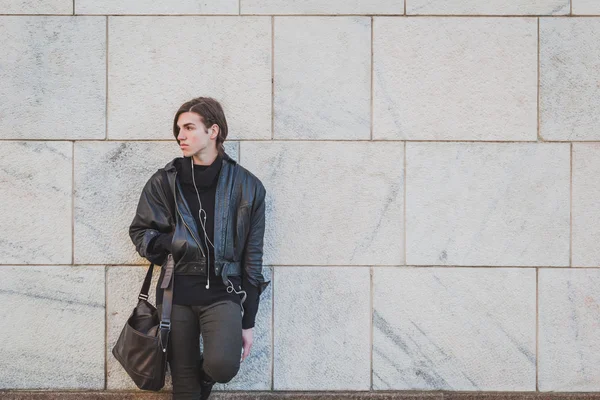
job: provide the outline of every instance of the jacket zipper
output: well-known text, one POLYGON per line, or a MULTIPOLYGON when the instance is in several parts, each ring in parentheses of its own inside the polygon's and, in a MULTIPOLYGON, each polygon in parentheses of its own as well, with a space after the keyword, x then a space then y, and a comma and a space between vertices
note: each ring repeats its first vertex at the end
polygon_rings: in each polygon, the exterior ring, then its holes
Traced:
POLYGON ((184 220, 182 215, 178 208, 177 209, 177 210, 181 218, 183 223, 186 227, 190 233, 192 237, 198 246, 204 258, 205 257, 206 259, 206 256, 204 252, 202 247, 196 239, 191 229, 184 220))

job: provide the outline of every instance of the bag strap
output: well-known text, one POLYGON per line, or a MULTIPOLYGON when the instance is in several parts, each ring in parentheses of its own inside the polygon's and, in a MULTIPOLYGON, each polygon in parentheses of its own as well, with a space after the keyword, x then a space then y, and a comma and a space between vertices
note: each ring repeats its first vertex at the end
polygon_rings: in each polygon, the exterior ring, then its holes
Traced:
MULTIPOLYGON (((169 253, 164 267, 165 273, 160 287, 163 291, 162 311, 159 326, 161 346, 163 353, 166 353, 168 346, 168 341, 171 328, 171 315, 173 296, 174 281, 173 277, 174 267, 174 261, 171 253, 169 253)), ((173 217, 175 219, 175 206, 176 199, 170 187, 167 172, 163 168, 162 172, 164 184, 164 188, 169 207, 173 217)), ((146 280, 148 283, 148 288, 150 284, 149 276, 151 280, 153 264, 150 265, 144 284, 142 291, 143 291, 146 285, 146 280)), ((147 295, 148 289, 146 289, 145 294, 147 300, 147 295)))
MULTIPOLYGON (((148 300, 148 293, 150 288, 152 276, 153 275, 154 263, 151 263, 147 271, 146 276, 143 283, 142 288, 139 294, 138 299, 143 300, 148 300)), ((175 207, 175 198, 171 189, 168 183, 168 177, 166 171, 162 168, 162 174, 164 178, 164 189, 167 195, 167 198, 169 202, 168 206, 171 210, 173 217, 175 215, 173 211, 175 207), (171 198, 174 201, 171 205, 171 198)), ((167 268, 166 273, 172 274, 172 269, 170 272, 167 268)), ((170 275, 168 277, 170 280, 170 275)))
POLYGON ((159 327, 160 331, 161 343, 163 352, 167 352, 168 341, 171 325, 171 315, 173 296, 174 281, 173 277, 174 263, 173 256, 169 253, 165 267, 165 273, 161 287, 164 287, 161 318, 159 327))
MULTIPOLYGON (((164 267, 165 269, 165 274, 161 286, 164 290, 163 295, 162 310, 159 327, 160 331, 161 347, 164 353, 167 351, 169 334, 171 329, 171 315, 173 296, 174 280, 173 278, 174 262, 172 255, 168 254, 167 262, 164 267)), ((147 271, 138 299, 147 301, 154 267, 154 263, 151 263, 147 271)))
POLYGON ((152 262, 148 268, 141 290, 139 294, 138 299, 143 300, 148 300, 148 293, 150 288, 153 271, 154 267, 154 262, 153 264, 152 262))
MULTIPOLYGON (((168 286, 171 282, 174 269, 174 262, 171 254, 169 252, 165 268, 165 273, 160 287, 166 291, 170 290, 172 293, 173 285, 168 286)), ((142 287, 138 296, 138 299, 143 300, 148 300, 148 293, 150 288, 153 272, 154 267, 155 263, 151 263, 147 270, 147 271, 142 287)))

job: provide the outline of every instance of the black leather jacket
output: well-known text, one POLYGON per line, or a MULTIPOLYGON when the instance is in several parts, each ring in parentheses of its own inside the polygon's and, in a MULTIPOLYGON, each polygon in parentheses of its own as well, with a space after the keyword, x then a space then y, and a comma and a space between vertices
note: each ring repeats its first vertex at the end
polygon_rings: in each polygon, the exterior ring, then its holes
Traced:
MULTIPOLYGON (((271 281, 266 281, 262 273, 263 249, 263 242, 265 227, 265 188, 258 178, 224 153, 215 196, 214 263, 213 267, 216 276, 220 276, 227 287, 227 276, 246 276, 248 281, 258 288, 259 296, 271 281)), ((129 228, 129 233, 138 253, 153 263, 160 265, 166 263, 166 255, 149 252, 148 245, 151 239, 160 233, 174 232, 171 249, 175 265, 175 274, 189 274, 206 276, 206 266, 207 258, 201 245, 197 225, 184 198, 177 176, 174 159, 158 170, 151 176, 142 190, 135 216, 129 228)))

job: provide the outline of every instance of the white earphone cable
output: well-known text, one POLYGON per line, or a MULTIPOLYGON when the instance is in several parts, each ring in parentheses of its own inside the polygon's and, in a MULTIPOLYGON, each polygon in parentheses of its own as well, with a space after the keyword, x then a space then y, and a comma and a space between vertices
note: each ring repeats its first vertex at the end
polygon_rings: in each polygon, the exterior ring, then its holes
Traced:
MULTIPOLYGON (((198 214, 202 229, 204 233, 205 243, 208 252, 207 263, 207 282, 206 289, 210 289, 210 249, 208 243, 212 245, 214 251, 214 245, 208 237, 206 230, 206 223, 207 215, 206 211, 202 208, 202 204, 196 184, 195 179, 193 157, 194 156, 190 157, 191 163, 191 168, 192 178, 194 186, 196 192, 199 205, 199 210, 198 214), (204 217, 202 219, 202 213, 204 213, 204 217)), ((233 291, 237 294, 243 293, 243 298, 241 302, 242 316, 243 318, 244 312, 243 304, 247 297, 246 291, 240 289, 240 291, 235 290, 233 283, 228 278, 228 283, 231 285, 227 287, 227 292, 230 293, 233 291)))

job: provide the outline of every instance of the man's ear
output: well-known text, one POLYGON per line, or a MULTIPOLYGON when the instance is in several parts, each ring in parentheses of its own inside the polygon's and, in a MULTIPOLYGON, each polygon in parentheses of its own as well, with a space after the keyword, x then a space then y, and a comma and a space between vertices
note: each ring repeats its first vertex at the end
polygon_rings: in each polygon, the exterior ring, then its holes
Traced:
POLYGON ((210 128, 210 138, 212 139, 216 139, 219 135, 219 126, 215 124, 212 124, 214 125, 210 128))

